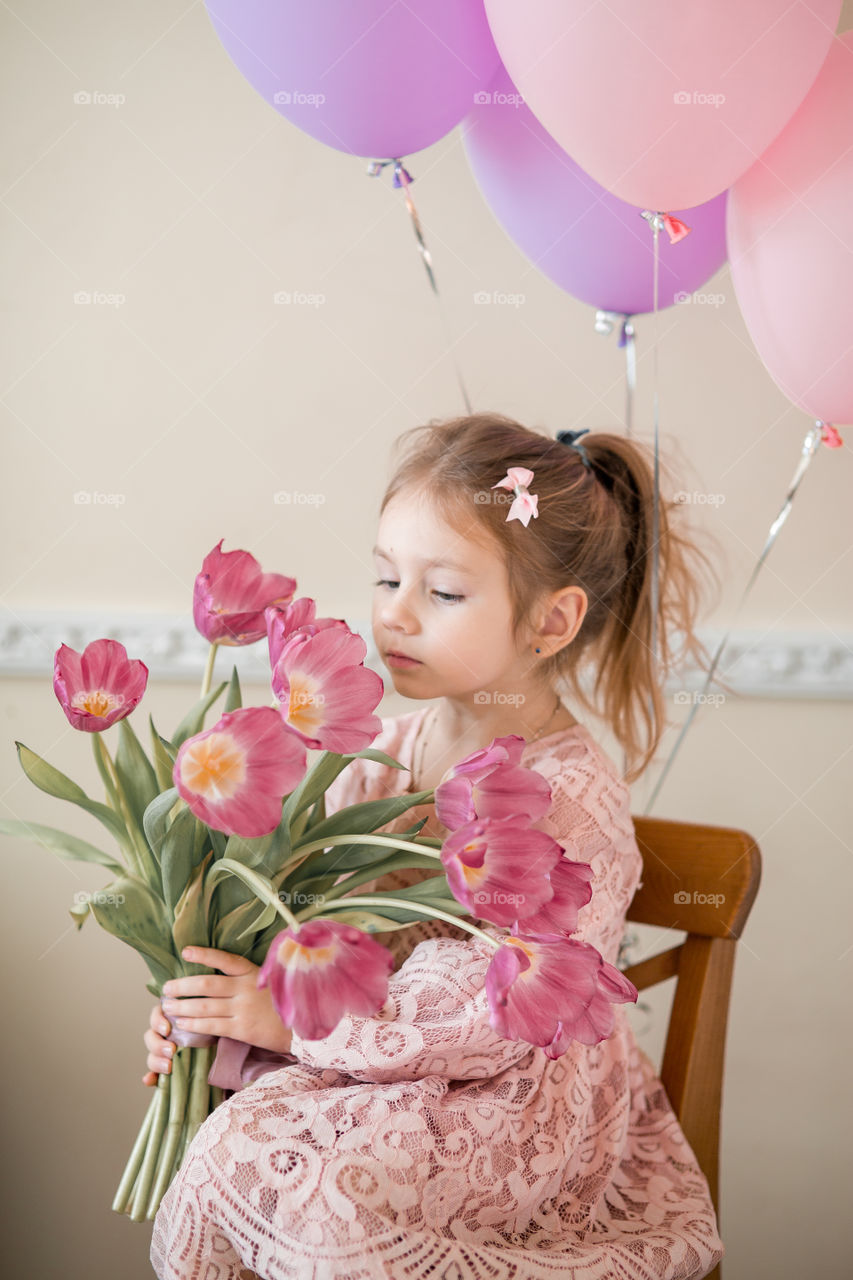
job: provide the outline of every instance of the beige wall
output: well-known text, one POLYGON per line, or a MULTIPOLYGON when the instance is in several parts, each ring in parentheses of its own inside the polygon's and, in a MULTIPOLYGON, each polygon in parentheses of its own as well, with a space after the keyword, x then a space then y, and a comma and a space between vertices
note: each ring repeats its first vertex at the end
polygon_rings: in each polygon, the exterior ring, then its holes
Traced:
MULTIPOLYGON (((291 573, 323 612, 362 621, 368 614, 374 520, 392 439, 405 427, 461 408, 440 322, 397 191, 364 176, 363 163, 318 145, 276 116, 237 75, 218 45, 202 6, 31 3, 2 7, 6 133, 2 217, 5 272, 3 603, 10 610, 186 610, 200 558, 216 541, 253 550, 266 568, 291 573), (322 306, 274 306, 277 289, 325 295, 322 306), (275 505, 272 494, 284 488, 323 495, 315 506, 275 505), (125 95, 122 106, 74 105, 78 90, 125 95), (79 290, 124 295, 124 305, 74 305, 79 290), (123 504, 74 504, 77 491, 122 495, 123 504)), ((699 715, 655 812, 747 828, 764 850, 764 883, 738 961, 729 1042, 723 1161, 723 1235, 728 1247, 727 1280, 840 1276, 852 1248, 847 1200, 851 1176, 846 1066, 850 1060, 850 702, 732 699, 699 715)), ((147 1229, 115 1217, 108 1203, 145 1105, 141 1035, 150 1002, 141 960, 90 925, 76 937, 66 911, 74 893, 104 880, 25 844, 4 840, 5 1105, 9 1134, 7 1202, 19 1231, 3 1252, 16 1274, 79 1280, 148 1277, 147 1229)), ((457 132, 409 163, 458 355, 475 407, 503 410, 546 429, 619 427, 623 402, 621 352, 593 332, 592 313, 534 272, 492 219, 469 175, 457 132), (524 294, 519 308, 474 306, 480 289, 524 294)), ((662 434, 686 488, 725 494, 724 505, 695 513, 719 542, 727 587, 708 625, 725 627, 794 468, 808 420, 785 402, 754 353, 724 268, 707 288, 726 295, 721 308, 677 308, 659 317, 662 434)), ((810 630, 818 639, 851 634, 850 442, 842 451, 821 450, 741 622, 773 634, 810 630)), ((95 821, 36 792, 19 772, 12 742, 18 738, 99 794, 89 743, 68 727, 45 677, 0 681, 5 746, 0 755, 3 815, 33 818, 95 838, 95 821)), ((198 686, 154 682, 145 706, 165 729, 176 725, 198 686)), ((651 422, 651 320, 640 319, 638 425, 647 439, 651 422)), ((637 812, 650 784, 636 784, 637 812)))

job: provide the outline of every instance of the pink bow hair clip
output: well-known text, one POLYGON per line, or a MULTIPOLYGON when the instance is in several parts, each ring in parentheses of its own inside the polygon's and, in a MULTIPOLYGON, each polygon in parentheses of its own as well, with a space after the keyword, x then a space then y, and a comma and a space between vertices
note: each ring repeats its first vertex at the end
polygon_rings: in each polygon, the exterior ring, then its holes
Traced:
POLYGON ((519 519, 526 528, 532 516, 538 519, 538 495, 529 493, 528 486, 533 482, 534 472, 526 468, 520 467, 510 467, 505 477, 491 488, 503 487, 514 492, 516 496, 510 507, 506 520, 519 519))

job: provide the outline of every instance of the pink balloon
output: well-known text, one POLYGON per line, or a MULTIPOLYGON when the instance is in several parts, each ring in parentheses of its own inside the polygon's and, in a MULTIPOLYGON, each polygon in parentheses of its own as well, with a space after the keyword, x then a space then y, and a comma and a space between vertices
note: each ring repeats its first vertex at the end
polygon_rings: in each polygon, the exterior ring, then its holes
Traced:
POLYGON ((663 211, 698 205, 728 188, 770 144, 807 94, 829 49, 842 0, 692 0, 688 3, 644 3, 633 0, 486 0, 486 11, 504 64, 533 112, 566 152, 605 188, 633 205, 663 211))
POLYGON ((837 37, 814 86, 785 129, 751 169, 738 180, 730 194, 727 231, 733 283, 748 330, 772 378, 795 405, 819 420, 853 425, 853 130, 853 30, 837 37))
POLYGON ((219 38, 240 72, 275 109, 309 135, 342 152, 378 159, 403 157, 434 143, 452 129, 470 109, 475 93, 488 83, 499 63, 481 0, 408 0, 404 3, 371 0, 206 0, 206 8, 219 38))
MULTIPOLYGON (((463 124, 463 141, 471 168, 482 193, 499 222, 536 268, 573 296, 593 307, 632 315, 653 310, 654 235, 638 209, 606 191, 578 166, 558 145, 523 102, 503 66, 463 124)), ((659 308, 685 301, 720 268, 726 258, 725 215, 727 193, 723 192, 703 207, 674 211, 693 230, 686 238, 673 246, 665 232, 659 236, 659 308)))

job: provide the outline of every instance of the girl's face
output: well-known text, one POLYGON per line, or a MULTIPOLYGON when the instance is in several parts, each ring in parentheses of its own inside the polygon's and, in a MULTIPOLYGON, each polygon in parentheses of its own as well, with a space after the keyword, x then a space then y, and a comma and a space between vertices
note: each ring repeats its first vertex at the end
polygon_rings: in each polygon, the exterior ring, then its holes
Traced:
MULTIPOLYGON (((399 693, 410 698, 469 697, 479 691, 497 691, 510 694, 528 685, 530 673, 530 644, 512 645, 512 610, 507 572, 498 548, 474 541, 447 525, 426 500, 408 491, 396 494, 381 516, 374 555, 379 581, 375 587, 372 620, 374 641, 399 693), (395 653, 419 660, 417 665, 393 666, 388 657, 395 653)), ((471 534, 483 535, 472 519, 471 534)))

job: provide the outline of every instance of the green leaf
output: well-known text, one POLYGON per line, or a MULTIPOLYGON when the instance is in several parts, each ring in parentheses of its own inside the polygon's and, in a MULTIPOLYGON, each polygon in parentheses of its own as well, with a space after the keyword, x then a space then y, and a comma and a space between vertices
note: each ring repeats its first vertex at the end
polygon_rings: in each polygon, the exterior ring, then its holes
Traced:
POLYGON ((262 931, 274 922, 278 922, 280 929, 285 927, 284 923, 279 916, 276 910, 271 906, 266 906, 261 908, 260 912, 248 926, 237 935, 235 942, 240 942, 251 935, 262 931))
POLYGON ((201 859, 196 852, 196 819, 190 809, 184 808, 178 812, 162 840, 160 858, 163 892, 163 899, 171 912, 186 889, 195 867, 201 859))
POLYGON ((234 710, 242 708, 242 697, 238 674, 236 666, 232 667, 232 674, 224 707, 224 712, 230 712, 234 710))
POLYGON ((0 820, 0 834, 15 836, 30 840, 56 853, 66 859, 93 863, 104 866, 113 873, 120 875, 125 874, 125 868, 113 858, 82 839, 50 827, 25 821, 0 820))
POLYGON ((90 905, 88 899, 82 902, 75 902, 73 906, 68 909, 78 931, 83 927, 86 919, 90 913, 90 905))
POLYGON ((171 743, 177 749, 188 739, 200 733, 206 713, 227 686, 227 682, 222 682, 219 686, 197 702, 180 724, 172 737, 171 743))
POLYGON ((143 826, 145 835, 151 850, 159 862, 162 854, 162 844, 169 826, 169 815, 180 798, 177 788, 173 787, 158 795, 150 803, 143 814, 143 826))
POLYGON ((367 748, 357 753, 351 753, 340 757, 347 762, 353 759, 364 759, 373 760, 378 762, 404 771, 406 767, 398 761, 380 750, 373 748, 367 748))
POLYGON ((408 920, 404 921, 398 918, 399 913, 392 919, 389 908, 389 915, 380 915, 365 908, 349 908, 345 910, 335 910, 334 917, 336 921, 353 925, 369 934, 393 931, 403 928, 408 923, 416 922, 420 917, 413 916, 408 920))
POLYGON ((124 876, 117 879, 90 896, 90 909, 97 921, 105 930, 131 946, 144 958, 155 981, 161 985, 170 978, 181 976, 183 969, 182 962, 173 954, 170 925, 163 904, 146 885, 132 877, 124 876))
POLYGON ((283 819, 290 830, 294 821, 298 815, 315 803, 347 765, 352 757, 324 751, 285 801, 283 808, 283 819))
POLYGON ((147 807, 160 791, 156 773, 144 751, 129 721, 126 717, 119 723, 119 741, 114 763, 116 771, 129 812, 141 833, 143 829, 142 820, 147 807))
MULTIPOLYGON (((298 851, 302 845, 342 834, 366 834, 384 826, 417 805, 421 805, 430 792, 424 791, 406 795, 356 803, 339 810, 316 824, 304 838, 294 843, 294 851, 298 851)), ((417 829, 424 825, 425 819, 420 819, 417 825, 417 829)))
POLYGON ((356 869, 338 884, 339 876, 316 876, 299 881, 298 890, 294 888, 293 892, 333 894, 336 898, 350 891, 356 886, 376 880, 393 871, 413 869, 432 869, 447 889, 447 882, 441 863, 435 858, 406 851, 395 852, 389 849, 390 856, 356 869))
MULTIPOLYGON (((410 865, 434 865, 437 860, 426 854, 421 855, 408 851, 399 851, 386 845, 357 843, 335 845, 327 850, 318 850, 311 854, 287 876, 283 888, 293 888, 307 878, 341 873, 363 867, 370 867, 392 856, 403 855, 414 858, 427 857, 430 861, 426 864, 420 864, 416 861, 410 865)), ((397 838, 410 840, 426 819, 422 819, 411 829, 405 832, 393 833, 397 838)))
POLYGON ((227 858, 223 858, 213 864, 208 874, 210 880, 217 880, 230 873, 242 880, 262 903, 272 906, 280 917, 279 905, 280 901, 275 886, 268 878, 234 860, 227 858))
POLYGON ((101 803, 90 799, 79 786, 21 743, 16 742, 20 763, 25 773, 34 785, 49 795, 74 803, 96 817, 110 832, 121 845, 127 844, 128 836, 124 823, 112 809, 101 803))
MULTIPOLYGON (((204 902, 204 878, 206 869, 212 858, 212 853, 208 853, 204 860, 194 870, 183 893, 175 906, 172 930, 173 944, 176 952, 179 956, 185 946, 201 946, 206 947, 210 945, 207 915, 204 902)), ((208 967, 184 961, 184 969, 188 974, 208 972, 208 967)))
POLYGON ((223 832, 207 827, 206 829, 216 858, 220 858, 225 855, 227 844, 229 838, 223 832))
MULTIPOLYGON (((222 918, 213 932, 214 941, 212 945, 224 950, 240 954, 250 955, 251 948, 244 941, 242 946, 238 944, 245 939, 253 932, 267 928, 272 921, 272 917, 264 923, 260 918, 274 909, 267 906, 261 906, 253 894, 249 900, 243 902, 222 918)), ((280 928, 286 927, 276 911, 274 919, 278 920, 280 928)), ((249 892, 244 885, 244 892, 249 892)), ((232 877, 237 884, 236 877, 232 877)))
POLYGON ((153 718, 149 717, 149 723, 152 742, 152 751, 159 788, 164 791, 173 785, 173 768, 176 751, 171 744, 160 736, 154 725, 153 718))

